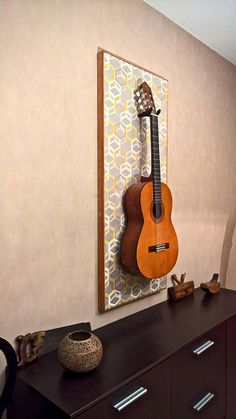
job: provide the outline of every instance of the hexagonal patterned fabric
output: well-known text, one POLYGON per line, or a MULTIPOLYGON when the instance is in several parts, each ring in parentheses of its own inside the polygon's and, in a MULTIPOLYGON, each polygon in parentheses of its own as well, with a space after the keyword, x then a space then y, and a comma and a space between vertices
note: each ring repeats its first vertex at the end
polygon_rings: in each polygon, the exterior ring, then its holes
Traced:
POLYGON ((134 91, 142 81, 146 81, 151 87, 156 107, 161 109, 159 120, 159 130, 161 173, 162 181, 167 182, 167 95, 168 83, 166 79, 145 70, 112 55, 104 52, 104 190, 104 206, 105 236, 104 263, 105 311, 118 306, 155 293, 166 287, 166 277, 149 279, 139 276, 135 277, 127 274, 120 264, 119 255, 120 241, 125 229, 125 219, 123 207, 123 197, 128 187, 134 183, 140 180, 141 175, 148 176, 151 170, 150 137, 149 118, 143 118, 139 120, 134 100, 134 91))

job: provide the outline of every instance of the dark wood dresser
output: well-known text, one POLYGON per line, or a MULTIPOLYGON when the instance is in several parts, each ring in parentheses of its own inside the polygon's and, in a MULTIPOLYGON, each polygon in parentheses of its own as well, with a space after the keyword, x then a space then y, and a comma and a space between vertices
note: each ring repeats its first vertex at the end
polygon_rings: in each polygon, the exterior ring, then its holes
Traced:
POLYGON ((93 331, 102 340, 105 355, 97 369, 87 374, 78 376, 66 372, 60 365, 55 352, 50 353, 28 368, 18 373, 13 405, 8 409, 8 419, 63 419, 67 418, 96 419, 128 418, 137 419, 189 419, 193 418, 212 419, 236 419, 236 399, 235 395, 236 371, 236 291, 221 289, 219 294, 210 297, 198 288, 193 295, 177 302, 167 301, 93 331))

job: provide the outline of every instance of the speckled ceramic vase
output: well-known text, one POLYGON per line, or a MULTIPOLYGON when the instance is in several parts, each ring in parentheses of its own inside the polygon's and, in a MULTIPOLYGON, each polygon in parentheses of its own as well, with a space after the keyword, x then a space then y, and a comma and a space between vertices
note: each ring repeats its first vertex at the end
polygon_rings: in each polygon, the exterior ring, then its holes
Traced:
POLYGON ((74 332, 70 333, 63 338, 59 344, 58 349, 58 354, 59 360, 65 369, 79 373, 83 373, 91 370, 97 367, 101 360, 103 352, 102 344, 98 337, 91 333, 86 331, 79 330, 74 332))

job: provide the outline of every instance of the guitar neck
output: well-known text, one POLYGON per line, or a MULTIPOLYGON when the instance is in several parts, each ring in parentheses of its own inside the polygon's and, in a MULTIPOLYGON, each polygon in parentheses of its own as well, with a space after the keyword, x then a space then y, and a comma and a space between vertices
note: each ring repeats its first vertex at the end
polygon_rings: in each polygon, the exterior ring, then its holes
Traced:
POLYGON ((159 141, 158 117, 156 114, 151 114, 150 117, 151 142, 151 157, 152 167, 153 189, 153 200, 155 204, 161 204, 162 199, 161 198, 161 175, 160 164, 159 141))

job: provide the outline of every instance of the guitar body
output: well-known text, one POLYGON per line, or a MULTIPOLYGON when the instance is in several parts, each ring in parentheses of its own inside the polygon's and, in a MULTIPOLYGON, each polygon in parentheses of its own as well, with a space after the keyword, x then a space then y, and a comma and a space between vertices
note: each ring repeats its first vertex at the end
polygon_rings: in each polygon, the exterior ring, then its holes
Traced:
POLYGON ((178 240, 171 220, 172 202, 171 192, 166 184, 161 183, 162 209, 162 213, 159 219, 155 219, 153 211, 153 181, 148 182, 140 182, 131 186, 126 192, 125 201, 125 205, 127 216, 127 225, 121 245, 121 261, 126 270, 132 274, 140 274, 150 279, 162 277, 172 270, 176 262, 178 254, 178 240))

